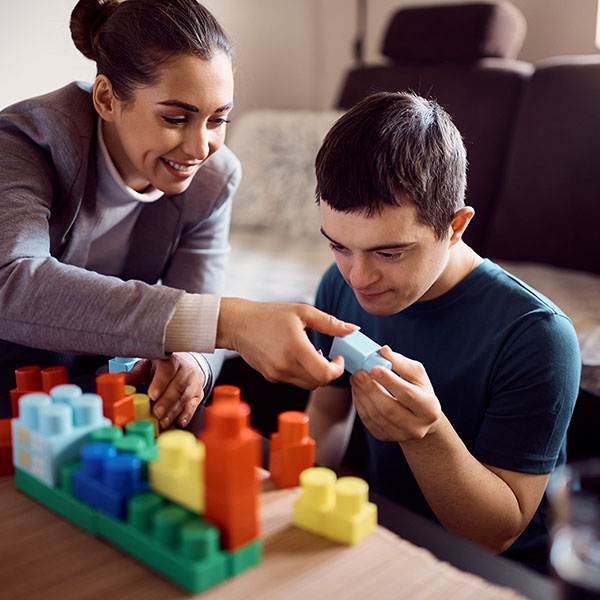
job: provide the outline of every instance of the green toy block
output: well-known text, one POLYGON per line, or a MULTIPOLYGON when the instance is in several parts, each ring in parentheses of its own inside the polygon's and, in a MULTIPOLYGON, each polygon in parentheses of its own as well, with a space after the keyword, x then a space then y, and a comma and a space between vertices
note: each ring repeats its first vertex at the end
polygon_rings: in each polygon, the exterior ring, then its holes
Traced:
POLYGON ((225 552, 228 556, 228 577, 232 577, 238 575, 261 562, 263 545, 261 540, 258 540, 234 552, 225 552))
POLYGON ((90 441, 95 442, 108 442, 115 443, 124 436, 123 432, 121 428, 114 426, 108 426, 99 428, 93 431, 90 436, 90 441))
POLYGON ((98 525, 99 535, 187 590, 194 593, 201 592, 225 580, 228 576, 228 557, 219 547, 219 530, 200 517, 152 492, 148 492, 131 497, 128 502, 128 522, 116 520, 106 514, 98 514, 98 525))
POLYGON ((15 470, 15 484, 18 489, 30 496, 51 510, 85 530, 93 535, 97 535, 97 512, 87 505, 81 502, 62 489, 50 487, 25 471, 17 467, 15 470))

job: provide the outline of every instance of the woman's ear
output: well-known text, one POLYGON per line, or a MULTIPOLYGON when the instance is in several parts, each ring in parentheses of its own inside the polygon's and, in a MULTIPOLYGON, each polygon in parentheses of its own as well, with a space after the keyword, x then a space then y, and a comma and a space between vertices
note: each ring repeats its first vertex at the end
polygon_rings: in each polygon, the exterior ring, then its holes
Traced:
POLYGON ((93 87, 92 94, 93 103, 96 110, 101 118, 106 121, 110 121, 114 120, 116 105, 113 89, 109 78, 101 74, 96 77, 93 87))
POLYGON ((476 211, 471 207, 465 206, 457 211, 450 225, 451 231, 450 244, 451 246, 457 243, 462 237, 471 219, 472 219, 476 211))

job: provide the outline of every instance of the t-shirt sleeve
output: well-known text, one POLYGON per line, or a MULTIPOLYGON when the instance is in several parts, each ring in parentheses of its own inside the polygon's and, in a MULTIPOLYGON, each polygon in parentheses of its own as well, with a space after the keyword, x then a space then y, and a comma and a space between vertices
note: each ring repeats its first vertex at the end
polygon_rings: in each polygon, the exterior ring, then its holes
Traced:
POLYGON ((499 353, 489 385, 490 401, 475 443, 474 454, 478 460, 496 467, 526 473, 539 474, 551 472, 565 448, 566 433, 578 394, 581 366, 578 341, 570 320, 563 315, 555 313, 530 314, 525 321, 510 337, 499 353))

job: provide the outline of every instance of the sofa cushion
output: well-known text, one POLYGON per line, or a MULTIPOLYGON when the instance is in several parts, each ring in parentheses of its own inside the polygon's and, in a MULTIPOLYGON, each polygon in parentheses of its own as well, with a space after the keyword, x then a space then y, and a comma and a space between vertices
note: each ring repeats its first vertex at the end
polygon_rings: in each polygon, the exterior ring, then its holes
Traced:
POLYGON ((600 221, 600 155, 598 151, 598 140, 600 117, 600 56, 555 57, 538 63, 524 93, 515 125, 515 133, 509 149, 503 187, 497 201, 484 249, 485 254, 492 258, 546 263, 561 267, 586 270, 600 274, 600 236, 598 232, 600 221))
POLYGON ((485 57, 515 58, 522 47, 526 31, 526 21, 520 10, 510 3, 502 2, 480 2, 407 7, 397 11, 389 24, 383 46, 383 54, 395 62, 418 61, 436 62, 441 61, 472 61, 485 57))

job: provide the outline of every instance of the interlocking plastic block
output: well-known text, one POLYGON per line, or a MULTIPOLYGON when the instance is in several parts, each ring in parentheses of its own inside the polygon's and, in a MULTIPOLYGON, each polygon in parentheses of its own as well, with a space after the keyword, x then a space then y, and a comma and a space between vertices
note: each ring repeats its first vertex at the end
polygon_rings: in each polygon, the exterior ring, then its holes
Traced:
POLYGON ((391 362, 383 357, 379 354, 381 346, 363 334, 359 331, 356 331, 344 337, 335 337, 329 353, 329 358, 334 358, 340 355, 344 356, 345 366, 346 370, 353 374, 360 369, 369 372, 372 367, 377 366, 382 366, 391 370, 392 366, 391 362))
POLYGON ((11 419, 0 419, 0 475, 10 475, 14 473, 13 459, 12 454, 12 442, 11 419))
POLYGON ((87 504, 117 519, 124 519, 126 515, 126 502, 129 497, 148 489, 148 485, 142 481, 142 467, 141 462, 135 455, 126 453, 118 454, 114 445, 106 442, 94 442, 81 447, 81 469, 73 473, 73 492, 75 496, 87 504))
POLYGON ((37 501, 64 518, 94 535, 97 533, 97 512, 93 508, 73 497, 71 493, 61 488, 49 486, 18 467, 15 470, 15 483, 16 487, 37 501))
POLYGON ((125 377, 123 372, 116 373, 104 373, 96 377, 96 391, 102 397, 104 415, 111 420, 113 424, 120 427, 124 427, 129 422, 135 421, 135 415, 133 401, 133 396, 125 394, 125 377))
POLYGON ((68 382, 67 369, 63 366, 51 366, 43 369, 41 371, 42 390, 46 393, 50 393, 53 388, 57 386, 67 384, 68 382))
POLYGON ((238 386, 222 384, 214 387, 212 395, 212 402, 217 403, 225 401, 226 402, 232 402, 235 404, 239 404, 241 401, 241 390, 238 386))
MULTIPOLYGON (((155 439, 159 434, 158 420, 151 414, 151 405, 149 396, 147 394, 134 392, 132 396, 133 400, 135 421, 147 421, 153 424, 154 435, 155 439)), ((125 386, 126 391, 129 386, 125 386)))
POLYGON ((21 367, 15 370, 16 387, 10 391, 11 407, 12 417, 19 417, 19 409, 18 402, 21 396, 28 393, 43 391, 41 377, 41 372, 40 367, 31 365, 21 367))
POLYGON ((286 411, 279 414, 278 419, 278 431, 271 434, 269 450, 269 470, 273 481, 280 489, 298 486, 300 473, 304 470, 314 466, 315 441, 308 436, 309 417, 306 413, 295 411, 286 411))
MULTIPOLYGON (((58 485, 60 467, 64 464, 78 460, 80 448, 88 441, 93 430, 110 424, 109 420, 102 416, 102 400, 95 394, 81 394, 80 389, 78 394, 73 394, 68 401, 55 401, 55 398, 43 393, 33 393, 22 396, 19 401, 20 409, 20 416, 12 421, 13 457, 14 465, 28 472, 50 486, 58 485)), ((53 388, 52 393, 56 390, 63 386, 53 388)))
POLYGON ((158 459, 149 464, 149 479, 152 489, 182 506, 199 514, 203 514, 205 506, 204 469, 205 450, 204 443, 196 439, 191 432, 179 430, 173 430, 162 433, 157 439, 158 453, 158 459))
POLYGON ((128 514, 127 521, 119 521, 103 515, 99 515, 99 534, 106 539, 191 592, 201 592, 223 581, 228 575, 228 556, 219 549, 219 531, 200 517, 191 513, 183 508, 166 501, 160 496, 152 492, 131 497, 128 502, 128 514))
POLYGON ((205 409, 205 427, 201 438, 205 445, 205 470, 206 502, 205 517, 221 527, 223 548, 234 550, 255 540, 259 534, 259 518, 257 468, 259 466, 260 446, 259 436, 249 426, 250 407, 245 403, 219 402, 205 409))
POLYGON ((127 372, 131 371, 136 362, 140 360, 139 358, 117 357, 110 359, 108 364, 110 373, 123 372, 127 372))
POLYGON ((377 527, 377 506, 368 501, 368 484, 362 479, 355 477, 342 477, 336 480, 336 474, 330 469, 317 467, 303 471, 300 477, 303 494, 294 502, 293 515, 293 523, 301 528, 341 543, 350 545, 358 543, 377 527))

